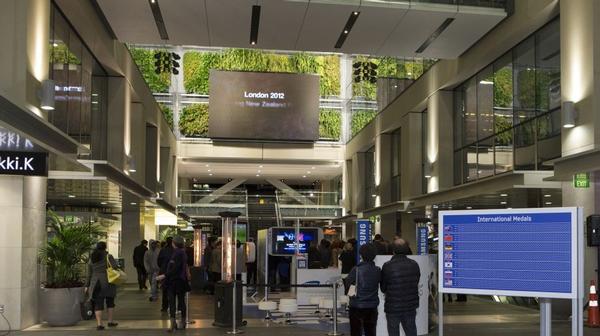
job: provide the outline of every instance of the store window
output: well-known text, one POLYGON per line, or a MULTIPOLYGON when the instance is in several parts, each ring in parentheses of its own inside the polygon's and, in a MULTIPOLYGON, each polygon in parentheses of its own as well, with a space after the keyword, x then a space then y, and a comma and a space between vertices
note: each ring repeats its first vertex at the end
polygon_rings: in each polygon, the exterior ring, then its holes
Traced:
POLYGON ((84 153, 80 155, 86 158, 102 159, 106 158, 106 136, 100 132, 106 132, 106 73, 56 6, 53 6, 51 16, 50 57, 49 77, 55 81, 55 110, 48 112, 48 121, 82 145, 90 150, 90 153, 84 153))
POLYGON ((561 156, 560 97, 560 38, 559 21, 556 19, 522 42, 513 49, 455 89, 454 96, 455 163, 454 176, 455 185, 515 170, 537 170, 552 169, 549 161, 561 156))
POLYGON ((365 154, 365 209, 372 208, 376 206, 377 191, 375 181, 375 148, 373 145, 365 154))

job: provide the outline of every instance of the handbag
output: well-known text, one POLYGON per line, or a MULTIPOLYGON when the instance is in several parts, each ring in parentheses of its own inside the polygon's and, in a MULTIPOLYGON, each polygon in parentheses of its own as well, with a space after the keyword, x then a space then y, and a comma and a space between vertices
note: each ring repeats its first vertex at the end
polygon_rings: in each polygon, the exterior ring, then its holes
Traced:
POLYGON ((108 255, 107 256, 107 272, 108 282, 111 284, 118 285, 126 282, 127 278, 127 274, 123 271, 122 270, 113 268, 111 263, 110 262, 108 255))
POLYGON ((94 318, 94 304, 92 300, 90 299, 86 299, 85 301, 81 303, 81 316, 83 320, 90 320, 94 318))
POLYGON ((358 271, 359 269, 357 265, 356 267, 356 277, 355 284, 351 285, 350 286, 348 290, 347 296, 350 298, 354 298, 357 297, 358 291, 357 293, 358 287, 357 289, 358 283, 358 271))

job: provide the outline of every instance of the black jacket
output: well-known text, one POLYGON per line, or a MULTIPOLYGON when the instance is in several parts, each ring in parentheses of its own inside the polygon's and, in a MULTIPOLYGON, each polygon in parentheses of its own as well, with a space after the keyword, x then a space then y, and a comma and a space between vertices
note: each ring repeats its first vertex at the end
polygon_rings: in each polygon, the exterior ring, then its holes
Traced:
POLYGON ((349 251, 344 250, 341 254, 339 258, 342 264, 342 268, 341 273, 344 274, 348 274, 356 264, 356 254, 354 249, 349 251))
POLYGON ((134 267, 139 268, 139 267, 144 268, 144 258, 145 252, 149 249, 145 246, 143 245, 139 245, 134 248, 133 257, 133 261, 134 267))
POLYGON ((160 267, 160 274, 164 274, 167 272, 167 268, 168 264, 171 259, 174 250, 172 246, 168 246, 160 250, 157 262, 159 267, 160 267))
POLYGON ((419 299, 418 286, 420 278, 420 270, 417 262, 406 257, 406 255, 394 255, 391 260, 385 263, 382 268, 381 275, 381 289, 385 296, 385 314, 403 313, 416 310, 419 306, 419 299))
POLYGON ((379 286, 381 279, 381 269, 372 262, 362 262, 353 268, 345 279, 346 288, 352 285, 356 285, 356 296, 350 298, 350 307, 364 309, 373 308, 377 308, 379 304, 379 286))

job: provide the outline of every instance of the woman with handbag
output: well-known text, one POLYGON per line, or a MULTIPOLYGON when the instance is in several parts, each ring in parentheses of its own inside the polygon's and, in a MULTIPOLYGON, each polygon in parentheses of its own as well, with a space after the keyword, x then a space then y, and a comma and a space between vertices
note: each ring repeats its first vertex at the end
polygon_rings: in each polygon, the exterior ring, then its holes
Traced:
POLYGON ((180 236, 173 238, 173 244, 174 252, 167 266, 166 273, 158 276, 157 280, 164 280, 163 284, 167 290, 168 296, 170 320, 170 327, 167 331, 171 332, 180 329, 182 330, 186 328, 186 317, 187 309, 185 299, 186 293, 190 291, 191 289, 188 279, 187 255, 184 248, 185 240, 180 236), (181 311, 181 324, 178 326, 176 322, 176 313, 178 309, 181 311))
POLYGON ((107 309, 109 327, 115 327, 119 324, 113 320, 113 315, 115 304, 115 299, 117 290, 115 284, 109 282, 108 270, 114 271, 119 267, 112 255, 108 254, 106 250, 107 246, 105 242, 98 242, 95 248, 91 254, 90 262, 88 265, 88 276, 85 290, 89 298, 93 302, 95 315, 97 323, 97 330, 104 330, 105 328, 102 323, 102 317, 105 304, 107 309))
POLYGON ((375 265, 374 260, 377 254, 377 250, 373 244, 369 243, 360 247, 359 254, 361 258, 361 262, 353 268, 345 279, 345 285, 349 288, 348 295, 350 299, 349 306, 349 316, 351 332, 351 336, 360 336, 364 333, 365 336, 376 336, 376 329, 378 317, 379 293, 379 285, 381 278, 381 269, 375 265))

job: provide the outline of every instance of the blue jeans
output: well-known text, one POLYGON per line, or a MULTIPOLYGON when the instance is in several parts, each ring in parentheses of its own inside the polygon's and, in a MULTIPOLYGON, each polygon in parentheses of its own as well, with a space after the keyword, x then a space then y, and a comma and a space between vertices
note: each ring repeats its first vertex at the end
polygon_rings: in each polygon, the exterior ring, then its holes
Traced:
POLYGON ((388 332, 389 336, 400 336, 400 325, 401 323, 403 328, 406 336, 417 336, 416 317, 416 310, 403 313, 387 314, 386 315, 388 332))

